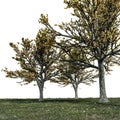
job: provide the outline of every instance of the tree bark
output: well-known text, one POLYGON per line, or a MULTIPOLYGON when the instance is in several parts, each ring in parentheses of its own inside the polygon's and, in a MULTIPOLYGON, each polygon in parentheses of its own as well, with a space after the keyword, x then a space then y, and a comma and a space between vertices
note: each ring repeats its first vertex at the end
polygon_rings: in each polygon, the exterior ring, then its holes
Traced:
POLYGON ((37 82, 39 90, 39 99, 40 103, 42 101, 44 101, 43 92, 44 86, 44 82, 42 83, 37 82))
POLYGON ((105 84, 105 79, 104 68, 103 61, 100 61, 99 59, 98 63, 99 75, 99 83, 100 97, 99 102, 103 103, 108 102, 109 102, 108 98, 107 98, 105 84))
POLYGON ((78 86, 76 85, 77 86, 73 85, 74 90, 75 94, 75 99, 78 99, 78 86))

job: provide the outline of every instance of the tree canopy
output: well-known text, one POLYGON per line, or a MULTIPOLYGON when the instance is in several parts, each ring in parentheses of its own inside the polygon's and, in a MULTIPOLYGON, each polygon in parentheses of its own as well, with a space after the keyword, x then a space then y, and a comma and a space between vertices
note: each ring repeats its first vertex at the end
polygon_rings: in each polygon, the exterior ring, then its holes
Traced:
POLYGON ((54 32, 56 32, 56 36, 60 36, 63 37, 68 47, 65 47, 65 49, 59 44, 63 50, 69 54, 69 50, 66 48, 70 48, 70 46, 81 49, 82 54, 83 58, 79 60, 75 60, 73 57, 73 61, 68 61, 73 63, 74 64, 79 64, 80 66, 89 67, 93 68, 98 69, 99 73, 100 97, 100 102, 108 102, 108 101, 105 88, 105 71, 109 71, 112 65, 117 64, 119 64, 120 54, 120 29, 119 31, 120 19, 119 17, 120 13, 120 1, 118 0, 64 0, 67 9, 71 9, 74 11, 71 13, 73 17, 70 22, 66 23, 62 22, 62 24, 58 25, 59 27, 63 32, 56 31, 54 27, 50 25, 48 18, 49 17, 43 17, 42 15, 40 19, 45 26, 50 29, 54 32))
POLYGON ((71 47, 70 51, 71 51, 69 55, 67 54, 62 50, 60 51, 62 51, 60 56, 59 57, 59 62, 57 66, 58 68, 59 74, 54 78, 53 82, 55 82, 65 86, 71 84, 74 90, 75 94, 75 97, 77 100, 78 96, 78 90, 79 84, 83 83, 84 84, 89 85, 94 82, 96 81, 94 79, 98 77, 97 71, 96 71, 92 69, 87 68, 83 66, 80 67, 80 66, 76 64, 72 64, 71 62, 67 62, 73 59, 72 58, 76 59, 74 60, 80 59, 80 57, 84 57, 80 55, 81 51, 78 49, 73 48, 73 50, 71 47), (66 62, 65 60, 66 58, 66 62))
POLYGON ((24 83, 26 84, 36 81, 37 84, 40 92, 40 96, 39 100, 42 101, 43 101, 43 93, 44 83, 49 80, 50 80, 57 75, 58 71, 57 73, 56 66, 57 54, 56 50, 54 46, 55 42, 55 38, 54 34, 51 34, 51 32, 49 29, 45 28, 44 29, 40 29, 39 32, 38 32, 35 40, 31 40, 22 38, 21 44, 20 42, 16 43, 18 44, 10 43, 11 48, 12 47, 16 54, 15 53, 15 57, 12 57, 13 59, 17 61, 20 67, 20 69, 18 70, 12 71, 14 70, 8 70, 8 68, 6 68, 5 67, 4 72, 6 72, 6 77, 15 78, 20 78, 24 80, 20 83, 24 83))
MULTIPOLYGON (((6 68, 4 71, 6 72, 8 77, 16 78, 17 77, 24 78, 24 81, 28 83, 36 79, 38 85, 40 89, 44 87, 44 82, 51 79, 58 74, 56 67, 57 63, 56 62, 57 59, 61 59, 61 55, 63 63, 59 66, 60 68, 62 64, 64 70, 60 69, 61 73, 69 73, 69 78, 73 74, 81 74, 81 69, 90 69, 98 71, 99 82, 100 98, 100 102, 107 102, 109 101, 106 94, 105 83, 105 72, 109 72, 111 68, 114 64, 120 65, 119 60, 120 62, 120 28, 119 30, 120 24, 120 0, 63 0, 66 5, 66 9, 71 9, 73 10, 72 14, 71 12, 72 18, 69 22, 63 22, 57 25, 60 29, 60 31, 55 29, 55 26, 52 26, 49 22, 48 15, 41 14, 39 21, 39 23, 44 25, 45 27, 44 29, 40 29, 35 40, 22 39, 22 43, 15 44, 9 43, 16 53, 16 56, 12 58, 15 59, 20 64, 21 70, 10 71, 6 68), (67 72, 65 66, 70 67, 67 72), (18 45, 21 45, 20 50, 18 45), (58 50, 56 50, 56 46, 58 50)), ((90 77, 88 72, 88 77, 90 77)), ((91 73, 92 75, 91 71, 88 71, 91 73)), ((42 91, 44 90, 39 90, 42 91)))

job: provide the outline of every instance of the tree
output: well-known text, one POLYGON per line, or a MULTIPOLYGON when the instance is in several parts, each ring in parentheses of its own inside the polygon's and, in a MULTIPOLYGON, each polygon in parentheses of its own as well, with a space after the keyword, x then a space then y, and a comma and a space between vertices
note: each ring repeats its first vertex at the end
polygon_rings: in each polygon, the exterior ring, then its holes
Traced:
POLYGON ((15 53, 15 57, 12 58, 17 61, 20 66, 21 69, 13 71, 14 70, 8 70, 8 68, 5 68, 4 71, 6 73, 6 77, 13 78, 20 78, 24 80, 22 82, 26 84, 30 83, 35 80, 39 89, 40 94, 39 101, 43 101, 43 93, 44 83, 49 80, 50 80, 56 76, 58 72, 56 70, 56 66, 57 54, 56 50, 54 46, 55 42, 55 38, 54 34, 50 33, 52 32, 46 28, 44 29, 40 29, 37 35, 35 40, 31 40, 22 38, 22 42, 21 43, 13 44, 15 43, 10 43, 11 48, 12 47, 16 54, 15 53))
MULTIPOLYGON (((69 23, 65 23, 63 22, 62 24, 58 25, 63 32, 56 31, 50 24, 47 17, 43 16, 41 16, 40 20, 46 27, 50 29, 54 32, 56 32, 56 36, 59 36, 64 37, 65 41, 66 41, 68 46, 78 47, 83 51, 81 51, 83 55, 83 59, 77 60, 73 59, 71 62, 74 64, 78 64, 81 66, 89 67, 93 68, 98 69, 99 73, 99 80, 100 98, 99 102, 109 102, 109 101, 106 94, 105 83, 105 72, 110 70, 109 69, 115 64, 119 64, 120 56, 120 32, 119 27, 120 21, 119 17, 120 13, 120 1, 118 0, 64 0, 66 7, 72 9, 73 11, 72 15, 73 17, 69 23), (46 18, 47 22, 43 20, 45 20, 46 18)), ((64 50, 64 51, 68 53, 67 46, 66 46, 64 50)))
POLYGON ((93 75, 93 70, 91 69, 87 69, 83 66, 84 67, 81 67, 78 65, 71 64, 70 62, 65 62, 62 60, 69 59, 70 61, 71 57, 74 57, 75 59, 79 59, 80 55, 81 52, 77 49, 73 48, 70 53, 72 53, 69 56, 63 52, 62 53, 62 54, 59 59, 60 63, 59 61, 58 67, 59 73, 57 77, 55 77, 54 82, 58 83, 65 86, 71 84, 74 90, 75 94, 75 97, 77 100, 78 96, 78 87, 80 83, 87 84, 85 85, 89 85, 94 82, 95 82, 94 79, 95 77, 96 79, 97 75, 95 72, 93 75))

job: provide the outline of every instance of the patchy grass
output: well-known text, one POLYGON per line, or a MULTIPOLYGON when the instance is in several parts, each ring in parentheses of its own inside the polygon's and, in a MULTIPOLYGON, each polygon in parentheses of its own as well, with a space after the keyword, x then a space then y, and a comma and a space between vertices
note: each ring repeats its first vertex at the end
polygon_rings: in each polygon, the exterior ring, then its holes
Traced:
POLYGON ((103 103, 105 104, 98 103, 98 99, 96 98, 87 98, 85 99, 77 99, 79 100, 73 99, 45 99, 45 101, 43 102, 38 102, 38 100, 36 99, 0 99, 0 120, 120 120, 120 98, 111 98, 110 101, 112 102, 108 103, 103 103))

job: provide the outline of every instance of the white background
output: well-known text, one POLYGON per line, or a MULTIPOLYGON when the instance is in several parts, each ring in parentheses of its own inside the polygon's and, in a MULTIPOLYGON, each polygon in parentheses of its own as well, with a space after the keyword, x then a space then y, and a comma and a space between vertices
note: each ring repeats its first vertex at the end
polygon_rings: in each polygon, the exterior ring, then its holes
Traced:
MULTIPOLYGON (((57 23, 61 23, 63 21, 68 21, 70 17, 69 11, 64 9, 65 5, 63 4, 63 0, 0 0, 0 53, 1 57, 0 62, 0 70, 5 67, 7 67, 10 69, 14 70, 18 67, 17 66, 16 62, 10 57, 14 56, 14 52, 9 46, 9 42, 20 42, 22 37, 26 38, 33 39, 35 38, 39 28, 40 28, 38 21, 39 18, 41 13, 45 13, 44 14, 48 13, 51 24, 53 25, 57 23)), ((22 86, 16 82, 21 80, 19 79, 14 79, 6 78, 4 73, 0 71, 0 98, 38 98, 39 94, 37 86, 34 86, 34 83, 28 85, 22 86)), ((60 86, 54 83, 49 84, 49 82, 45 84, 44 93, 44 97, 47 98, 74 97, 74 92, 71 86, 63 87, 60 86)), ((106 78, 106 88, 108 97, 120 97, 120 67, 114 67, 112 73, 111 71, 111 75, 107 75, 106 78)), ((97 82, 90 86, 87 86, 83 84, 80 84, 79 89, 79 97, 99 97, 99 87, 98 82, 97 82)))

